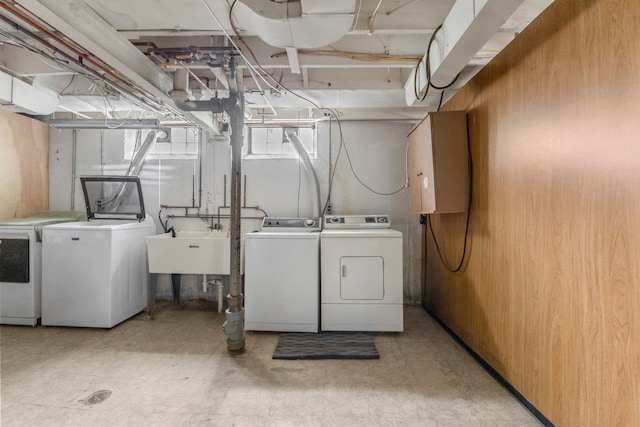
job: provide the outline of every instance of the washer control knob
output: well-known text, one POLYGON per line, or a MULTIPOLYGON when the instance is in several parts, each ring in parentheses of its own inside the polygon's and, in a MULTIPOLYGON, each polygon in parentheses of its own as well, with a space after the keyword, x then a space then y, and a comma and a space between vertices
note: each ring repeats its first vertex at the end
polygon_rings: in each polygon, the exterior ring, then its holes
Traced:
POLYGON ((315 225, 315 221, 312 219, 306 219, 304 222, 305 227, 313 227, 315 225))
POLYGON ((332 217, 328 220, 332 223, 336 223, 340 222, 340 218, 338 217, 332 217))

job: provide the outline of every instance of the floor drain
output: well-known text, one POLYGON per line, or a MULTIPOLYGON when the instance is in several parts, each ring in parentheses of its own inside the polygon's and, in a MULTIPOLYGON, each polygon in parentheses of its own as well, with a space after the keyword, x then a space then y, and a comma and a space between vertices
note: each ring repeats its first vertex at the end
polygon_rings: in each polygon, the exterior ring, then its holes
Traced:
POLYGON ((87 406, 99 404, 109 398, 113 391, 107 390, 101 390, 93 393, 86 398, 79 401, 87 406))

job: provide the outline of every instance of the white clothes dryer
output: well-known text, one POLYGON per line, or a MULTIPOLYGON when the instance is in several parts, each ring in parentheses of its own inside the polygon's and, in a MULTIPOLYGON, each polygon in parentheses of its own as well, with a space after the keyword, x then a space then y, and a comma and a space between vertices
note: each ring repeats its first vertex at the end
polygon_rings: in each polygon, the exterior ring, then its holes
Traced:
POLYGON ((0 220, 0 323, 6 324, 35 326, 41 316, 42 232, 43 226, 64 222, 79 221, 86 218, 85 213, 72 211, 47 211, 33 214, 23 218, 7 219, 0 220))
POLYGON ((403 295, 402 232, 390 229, 389 217, 385 215, 362 215, 340 216, 324 216, 324 228, 321 234, 321 331, 382 331, 399 332, 403 330, 403 295))

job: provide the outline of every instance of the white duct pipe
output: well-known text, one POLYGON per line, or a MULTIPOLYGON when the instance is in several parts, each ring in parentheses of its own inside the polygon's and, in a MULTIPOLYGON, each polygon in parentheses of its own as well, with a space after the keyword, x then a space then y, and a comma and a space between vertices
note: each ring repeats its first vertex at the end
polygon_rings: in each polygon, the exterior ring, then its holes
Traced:
MULTIPOLYGON (((157 138, 157 131, 151 130, 137 151, 135 152, 130 165, 124 176, 137 176, 142 168, 145 159, 147 155, 157 138)), ((120 205, 125 195, 125 183, 122 183, 117 190, 117 196, 112 200, 113 207, 109 209, 114 212, 120 205)))
POLYGON ((128 176, 134 176, 138 175, 143 165, 147 155, 157 138, 157 131, 151 130, 139 148, 134 154, 129 168, 125 175, 128 176))
POLYGON ((293 145, 297 152, 302 163, 308 178, 311 182, 312 198, 311 196, 312 206, 312 216, 317 217, 321 217, 320 191, 319 182, 316 174, 308 154, 306 150, 295 133, 292 129, 286 129, 285 134, 287 138, 293 145))
POLYGON ((263 41, 272 46, 283 48, 300 48, 309 49, 327 46, 341 39, 352 28, 356 4, 356 0, 330 0, 316 1, 304 0, 299 3, 292 2, 280 3, 267 0, 239 0, 233 9, 234 18, 242 28, 258 35, 263 41))

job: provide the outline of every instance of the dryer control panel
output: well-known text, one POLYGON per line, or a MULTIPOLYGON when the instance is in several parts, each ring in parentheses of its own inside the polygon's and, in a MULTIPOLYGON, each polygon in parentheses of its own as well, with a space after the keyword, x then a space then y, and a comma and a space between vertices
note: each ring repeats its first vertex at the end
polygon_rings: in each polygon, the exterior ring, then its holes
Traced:
POLYGON ((388 215, 330 215, 324 217, 324 229, 371 229, 390 228, 390 220, 388 215))

